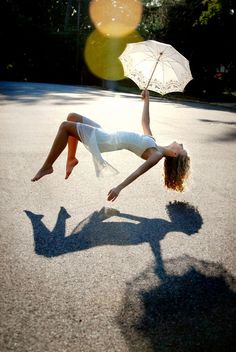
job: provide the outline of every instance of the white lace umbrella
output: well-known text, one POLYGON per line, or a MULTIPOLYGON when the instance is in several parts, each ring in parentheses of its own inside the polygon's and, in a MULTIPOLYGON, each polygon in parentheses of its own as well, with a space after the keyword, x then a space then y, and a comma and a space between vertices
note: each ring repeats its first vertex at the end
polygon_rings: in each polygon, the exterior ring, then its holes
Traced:
POLYGON ((188 60, 170 45, 152 40, 148 40, 141 42, 127 44, 126 48, 119 58, 123 66, 125 76, 133 80, 141 90, 147 88, 150 90, 157 92, 162 95, 172 92, 182 92, 187 84, 192 78, 188 60))

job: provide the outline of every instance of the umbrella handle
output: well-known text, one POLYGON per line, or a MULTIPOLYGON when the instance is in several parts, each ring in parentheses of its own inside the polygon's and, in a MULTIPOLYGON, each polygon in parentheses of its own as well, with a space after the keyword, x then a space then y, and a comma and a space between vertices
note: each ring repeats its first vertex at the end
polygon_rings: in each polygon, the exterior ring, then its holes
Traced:
POLYGON ((154 68, 147 84, 146 88, 144 89, 148 89, 148 87, 155 71, 159 61, 160 61, 161 55, 162 57, 163 52, 160 52, 160 54, 155 64, 154 68))

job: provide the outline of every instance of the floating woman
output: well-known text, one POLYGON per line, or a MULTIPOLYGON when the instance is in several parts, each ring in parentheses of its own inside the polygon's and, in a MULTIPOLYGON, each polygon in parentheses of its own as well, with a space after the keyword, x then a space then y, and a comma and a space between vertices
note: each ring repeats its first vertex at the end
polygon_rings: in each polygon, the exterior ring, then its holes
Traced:
POLYGON ((53 173, 53 164, 68 144, 68 152, 65 179, 69 177, 74 168, 78 163, 76 153, 78 141, 82 142, 92 155, 96 173, 97 176, 109 174, 115 174, 119 172, 103 159, 101 153, 125 149, 130 151, 146 161, 133 172, 121 183, 108 192, 107 201, 114 201, 118 196, 121 191, 135 180, 154 166, 164 157, 164 183, 167 188, 180 192, 184 191, 184 183, 188 176, 190 165, 190 159, 182 144, 174 142, 166 146, 158 146, 152 134, 150 126, 149 101, 149 93, 146 89, 140 94, 144 102, 141 122, 143 130, 143 134, 127 131, 107 132, 98 124, 84 116, 74 113, 69 114, 66 121, 62 122, 60 126, 50 151, 43 165, 31 181, 35 182, 44 176, 53 173))

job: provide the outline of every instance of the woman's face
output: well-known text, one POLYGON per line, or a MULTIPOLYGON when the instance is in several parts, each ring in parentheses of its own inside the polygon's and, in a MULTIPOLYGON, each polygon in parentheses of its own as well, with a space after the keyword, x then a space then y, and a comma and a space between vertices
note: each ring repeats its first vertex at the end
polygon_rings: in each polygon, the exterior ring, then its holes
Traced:
POLYGON ((174 142, 173 143, 173 148, 176 154, 177 154, 176 157, 180 155, 185 156, 187 156, 187 151, 184 149, 183 144, 177 143, 176 141, 174 142))

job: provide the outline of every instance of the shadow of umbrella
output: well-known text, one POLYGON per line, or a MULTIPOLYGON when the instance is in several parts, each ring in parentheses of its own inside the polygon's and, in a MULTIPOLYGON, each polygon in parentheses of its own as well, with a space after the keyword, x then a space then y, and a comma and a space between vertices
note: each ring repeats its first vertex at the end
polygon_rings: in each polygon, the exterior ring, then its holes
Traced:
POLYGON ((154 351, 159 352, 196 352, 200 351, 213 352, 230 352, 234 350, 236 341, 235 335, 236 321, 236 296, 235 291, 236 287, 234 278, 220 265, 203 261, 199 261, 191 257, 185 256, 165 262, 166 276, 164 281, 159 279, 159 271, 157 267, 148 269, 127 285, 127 288, 118 320, 121 331, 127 342, 129 351, 140 352, 154 351))

